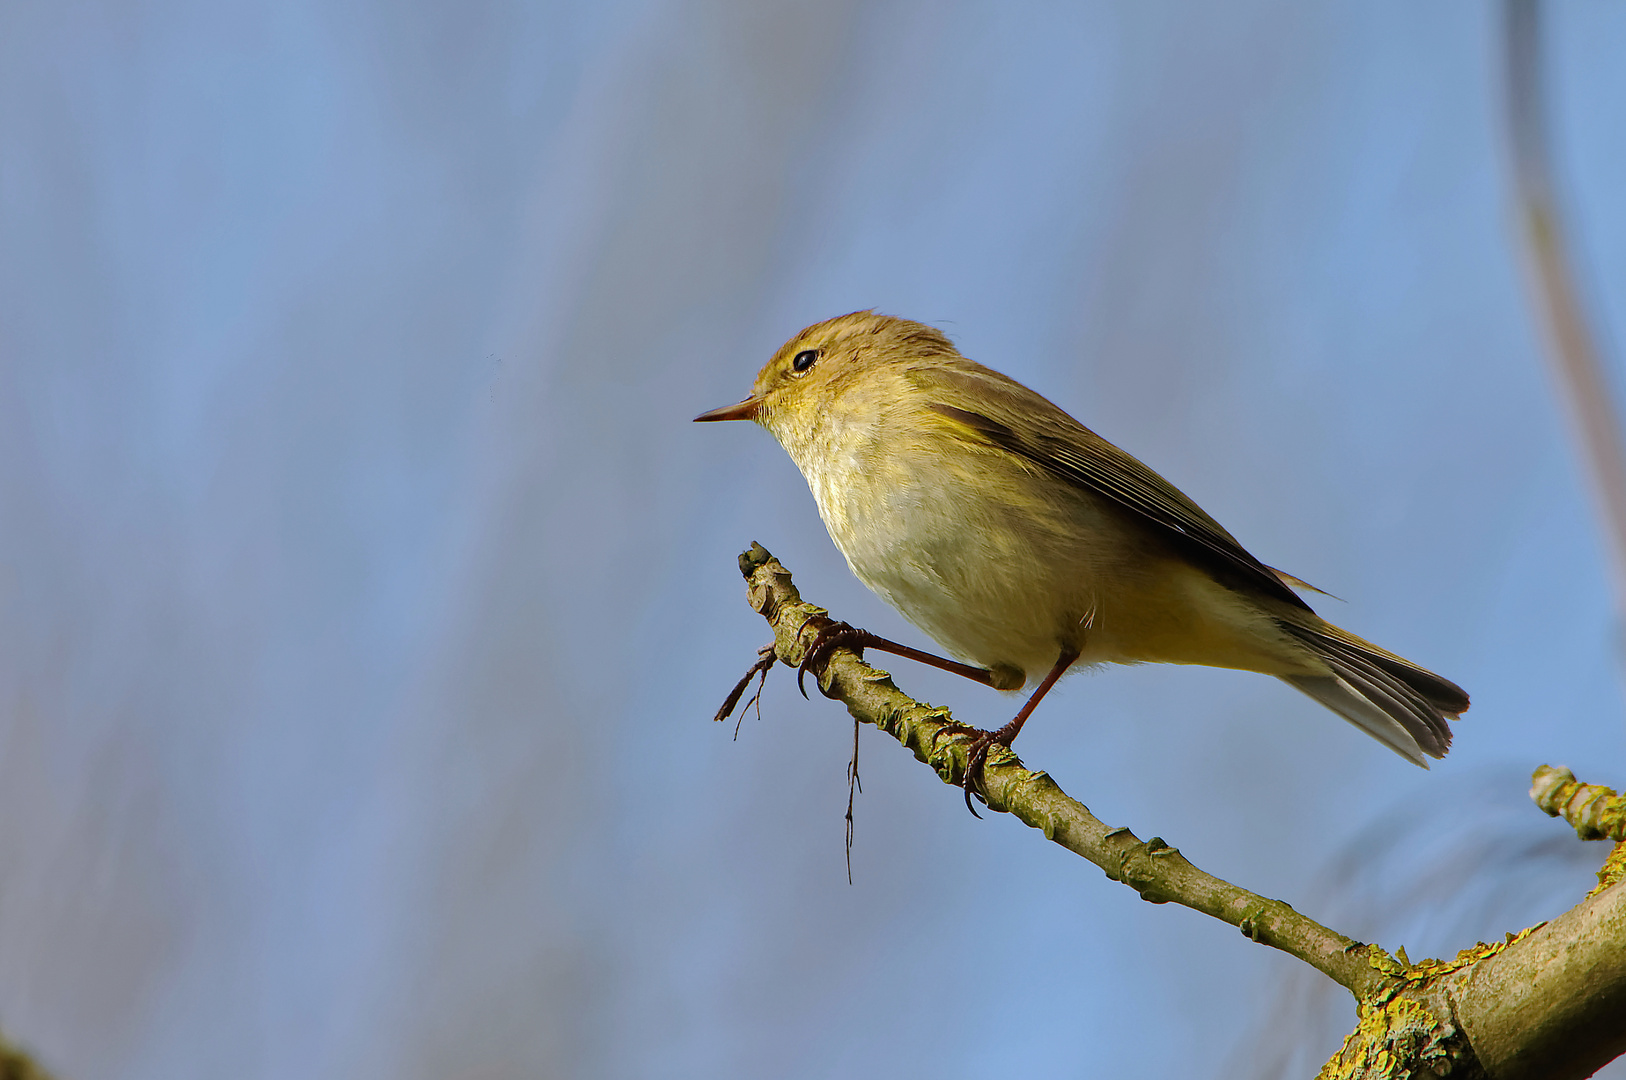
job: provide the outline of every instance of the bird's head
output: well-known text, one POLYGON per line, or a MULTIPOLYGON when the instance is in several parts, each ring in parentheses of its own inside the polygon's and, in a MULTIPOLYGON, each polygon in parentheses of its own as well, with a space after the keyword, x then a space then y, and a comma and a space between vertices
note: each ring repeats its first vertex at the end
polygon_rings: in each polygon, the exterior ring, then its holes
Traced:
POLYGON ((781 346, 757 375, 749 398, 699 415, 696 422, 750 419, 769 429, 788 449, 798 436, 817 427, 822 417, 834 410, 854 408, 866 394, 890 393, 890 382, 879 373, 910 363, 959 355, 947 337, 928 325, 861 310, 806 327, 781 346))

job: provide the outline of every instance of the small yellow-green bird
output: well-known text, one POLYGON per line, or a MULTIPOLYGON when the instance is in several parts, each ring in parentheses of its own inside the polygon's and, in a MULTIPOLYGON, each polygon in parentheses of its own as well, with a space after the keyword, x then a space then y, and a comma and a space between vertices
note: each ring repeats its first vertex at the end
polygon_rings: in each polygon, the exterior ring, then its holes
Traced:
POLYGON ((858 578, 965 664, 958 664, 840 624, 810 654, 844 643, 909 655, 1004 690, 1020 690, 1035 673, 1044 676, 1015 719, 996 732, 978 732, 966 778, 967 802, 992 743, 1009 746, 1041 698, 1074 665, 1158 662, 1242 669, 1280 677, 1417 765, 1445 754, 1452 738, 1448 722, 1470 706, 1461 687, 1322 620, 1293 590, 1306 584, 1257 560, 1211 517, 1163 478, 1030 389, 959 354, 947 336, 926 324, 859 311, 808 327, 787 342, 758 374, 748 399, 695 417, 697 421, 752 419, 773 434, 804 473, 829 533, 858 578))

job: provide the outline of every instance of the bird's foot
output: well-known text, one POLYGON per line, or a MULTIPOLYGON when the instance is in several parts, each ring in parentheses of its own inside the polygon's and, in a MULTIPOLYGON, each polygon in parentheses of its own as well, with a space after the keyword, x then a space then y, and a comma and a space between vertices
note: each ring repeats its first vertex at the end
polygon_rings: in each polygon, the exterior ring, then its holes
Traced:
POLYGON ((1016 733, 1009 724, 994 732, 953 722, 941 726, 932 739, 934 748, 938 739, 948 735, 970 735, 967 765, 961 780, 967 808, 975 817, 981 818, 973 802, 973 796, 987 804, 985 780, 985 767, 990 750, 996 745, 1009 749, 1016 733))
MULTIPOLYGON (((863 649, 877 639, 869 632, 856 628, 845 622, 831 621, 819 629, 813 641, 807 648, 797 674, 797 685, 804 698, 808 698, 803 681, 805 675, 812 670, 818 683, 829 661, 831 653, 838 647, 844 647, 862 656, 863 649)), ((807 620, 823 617, 816 615, 807 620)))

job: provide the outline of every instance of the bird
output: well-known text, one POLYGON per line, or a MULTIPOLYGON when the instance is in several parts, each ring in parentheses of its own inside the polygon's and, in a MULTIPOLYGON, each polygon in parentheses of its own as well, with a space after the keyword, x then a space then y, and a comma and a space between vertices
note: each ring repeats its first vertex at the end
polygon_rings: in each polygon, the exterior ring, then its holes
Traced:
POLYGON ((1025 385, 961 355, 950 339, 932 325, 861 310, 811 325, 790 338, 760 370, 745 400, 700 414, 695 422, 750 420, 767 429, 790 455, 809 485, 828 533, 856 576, 958 661, 835 622, 821 631, 803 663, 803 673, 838 644, 898 653, 1009 692, 1039 681, 1013 720, 995 731, 953 725, 974 736, 963 782, 968 809, 992 745, 1010 746, 1043 697, 1069 670, 1107 664, 1172 663, 1246 670, 1278 677, 1419 767, 1447 754, 1453 721, 1470 706, 1462 687, 1322 619, 1296 591, 1317 589, 1256 559, 1209 514, 1157 473, 1025 385))

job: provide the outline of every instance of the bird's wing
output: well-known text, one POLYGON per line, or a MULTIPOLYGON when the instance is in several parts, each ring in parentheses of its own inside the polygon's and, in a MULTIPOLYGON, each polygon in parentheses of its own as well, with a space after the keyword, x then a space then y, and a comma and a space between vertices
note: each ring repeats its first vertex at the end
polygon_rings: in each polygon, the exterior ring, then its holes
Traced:
POLYGON ((987 441, 1082 489, 1109 499, 1187 540, 1272 597, 1308 612, 1309 607, 1278 574, 1251 555, 1216 521, 1153 470, 1087 428, 1041 396, 1002 375, 967 361, 965 368, 935 368, 915 381, 933 398, 927 408, 974 431, 987 441))

